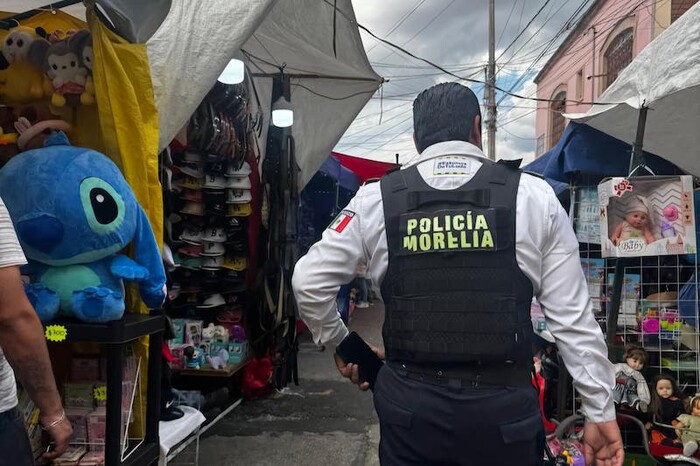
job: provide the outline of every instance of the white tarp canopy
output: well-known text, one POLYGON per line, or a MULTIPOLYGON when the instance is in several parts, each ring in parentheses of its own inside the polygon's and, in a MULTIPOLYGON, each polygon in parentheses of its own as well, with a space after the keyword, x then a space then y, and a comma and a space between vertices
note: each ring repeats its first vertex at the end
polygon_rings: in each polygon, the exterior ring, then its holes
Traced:
POLYGON ((696 4, 649 45, 625 68, 614 82, 600 97, 596 102, 607 103, 611 105, 594 105, 587 113, 566 115, 570 120, 589 125, 630 144, 634 142, 638 123, 639 110, 643 105, 648 107, 646 130, 643 142, 644 150, 661 156, 689 173, 700 176, 700 4, 696 4))
MULTIPOLYGON (((370 66, 358 30, 351 0, 199 0, 195 2, 184 0, 172 0, 168 14, 158 28, 146 41, 156 102, 160 119, 160 148, 165 147, 183 126, 210 89, 231 58, 243 58, 252 74, 265 118, 265 130, 270 121, 272 78, 283 66, 291 81, 291 106, 294 111, 293 135, 295 140, 297 162, 301 169, 299 189, 312 177, 345 131, 382 82, 370 66)), ((138 22, 138 2, 127 0, 97 0, 98 5, 111 3, 132 22, 138 22)), ((47 4, 47 0, 5 0, 0 10, 21 12, 47 4)), ((84 7, 77 5, 65 11, 84 19, 84 7)), ((266 136, 265 132, 260 140, 264 147, 266 136)))

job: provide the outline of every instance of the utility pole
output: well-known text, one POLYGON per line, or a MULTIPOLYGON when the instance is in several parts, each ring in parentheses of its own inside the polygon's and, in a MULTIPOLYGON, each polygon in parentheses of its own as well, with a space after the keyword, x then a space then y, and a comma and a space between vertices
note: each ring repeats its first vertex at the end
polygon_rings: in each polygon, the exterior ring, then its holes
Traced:
POLYGON ((486 123, 488 138, 488 150, 487 154, 488 158, 495 161, 496 157, 496 117, 497 119, 495 85, 496 81, 495 70, 495 0, 489 0, 489 60, 487 70, 487 82, 485 87, 487 95, 487 118, 486 123))

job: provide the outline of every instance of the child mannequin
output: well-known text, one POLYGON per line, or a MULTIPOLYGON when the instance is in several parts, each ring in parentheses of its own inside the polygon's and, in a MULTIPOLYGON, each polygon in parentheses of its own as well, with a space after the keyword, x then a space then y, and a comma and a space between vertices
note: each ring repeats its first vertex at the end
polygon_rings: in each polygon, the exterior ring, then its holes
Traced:
POLYGON ((691 456, 698 450, 698 443, 700 440, 700 395, 696 394, 690 401, 690 414, 680 414, 677 419, 679 423, 678 427, 683 427, 691 430, 677 430, 676 432, 679 436, 683 444, 683 454, 686 456, 691 456))
POLYGON ((625 362, 615 364, 615 372, 616 384, 613 391, 614 404, 625 405, 646 413, 651 398, 646 381, 640 371, 644 366, 647 360, 647 353, 643 348, 636 346, 631 346, 627 348, 625 355, 625 362))
POLYGON ((652 223, 647 199, 639 195, 635 195, 625 210, 625 218, 614 230, 610 238, 614 245, 618 245, 622 242, 631 238, 639 238, 644 239, 645 243, 649 244, 657 240, 652 231, 652 223))
MULTIPOLYGON (((654 421, 666 425, 675 425, 679 423, 677 420, 678 416, 684 413, 683 395, 673 377, 664 374, 656 375, 650 404, 648 410, 653 416, 654 421)), ((662 427, 654 427, 652 431, 652 442, 672 446, 681 446, 674 428, 662 427)), ((647 428, 653 427, 649 422, 647 428)))

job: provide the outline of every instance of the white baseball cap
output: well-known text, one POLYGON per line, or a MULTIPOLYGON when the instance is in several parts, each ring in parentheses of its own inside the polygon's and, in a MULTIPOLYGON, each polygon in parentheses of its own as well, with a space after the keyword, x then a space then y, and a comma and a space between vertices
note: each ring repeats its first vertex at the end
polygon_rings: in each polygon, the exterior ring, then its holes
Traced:
POLYGON ((222 243, 227 240, 227 236, 224 228, 218 228, 212 227, 214 228, 207 228, 204 233, 203 240, 207 242, 218 242, 222 243))
POLYGON ((233 177, 227 178, 226 183, 226 188, 237 189, 251 189, 251 184, 250 179, 247 175, 246 177, 233 177))
POLYGON ((248 203, 252 200, 252 196, 250 190, 236 189, 227 189, 227 197, 226 204, 244 204, 248 203))
POLYGON ((207 270, 216 270, 220 269, 223 265, 224 261, 224 256, 217 256, 213 257, 206 257, 202 263, 201 268, 207 270))
POLYGON ((226 250, 223 242, 218 242, 208 241, 203 243, 203 251, 201 252, 201 256, 213 257, 220 256, 224 254, 226 250))
POLYGON ((209 189, 224 189, 226 186, 226 179, 224 176, 212 174, 207 174, 205 178, 204 188, 209 189))
POLYGON ((217 293, 208 296, 204 299, 202 303, 197 305, 196 307, 202 309, 206 309, 213 308, 221 306, 225 306, 226 302, 224 298, 221 294, 217 293))
POLYGON ((198 228, 185 228, 183 232, 180 236, 179 239, 185 242, 197 245, 202 243, 203 230, 198 228))
POLYGON ((190 162, 181 164, 177 166, 181 172, 185 174, 196 178, 200 178, 204 177, 204 172, 203 168, 201 164, 190 162))
POLYGON ((227 178, 228 177, 246 177, 252 172, 250 166, 248 162, 243 162, 240 168, 236 169, 233 165, 229 165, 225 174, 227 178))

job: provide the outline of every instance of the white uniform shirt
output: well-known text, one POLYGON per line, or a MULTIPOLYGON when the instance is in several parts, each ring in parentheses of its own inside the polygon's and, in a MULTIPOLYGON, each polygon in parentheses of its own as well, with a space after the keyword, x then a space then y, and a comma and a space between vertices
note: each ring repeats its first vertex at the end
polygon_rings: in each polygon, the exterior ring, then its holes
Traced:
MULTIPOLYGON (((26 260, 18 240, 10 217, 5 205, 0 198, 0 267, 18 266, 26 264, 26 260)), ((13 371, 6 359, 0 347, 0 413, 7 411, 13 408, 17 405, 16 384, 13 371)))
MULTIPOLYGON (((615 370, 607 358, 607 349, 601 329, 594 318, 588 289, 580 263, 577 239, 566 214, 549 185, 539 177, 523 174, 518 188, 516 222, 516 259, 521 270, 531 280, 536 298, 541 304, 548 328, 555 338, 560 353, 582 399, 582 408, 589 422, 603 422, 615 419, 612 391, 615 370)), ((354 277, 356 264, 361 260, 368 264, 375 287, 381 285, 388 267, 388 251, 380 186, 378 182, 361 187, 340 217, 324 232, 323 236, 296 265, 292 283, 300 314, 317 343, 336 345, 349 333, 336 310, 336 296, 340 286, 350 282, 354 277)), ((481 165, 482 152, 474 145, 459 140, 435 144, 425 149, 416 161, 421 176, 433 189, 444 190, 455 189, 469 181, 481 165)))

